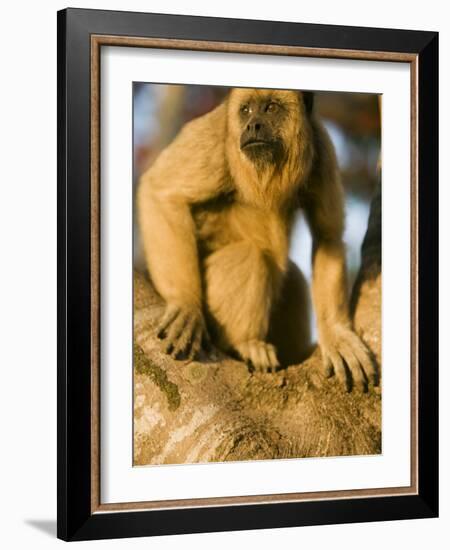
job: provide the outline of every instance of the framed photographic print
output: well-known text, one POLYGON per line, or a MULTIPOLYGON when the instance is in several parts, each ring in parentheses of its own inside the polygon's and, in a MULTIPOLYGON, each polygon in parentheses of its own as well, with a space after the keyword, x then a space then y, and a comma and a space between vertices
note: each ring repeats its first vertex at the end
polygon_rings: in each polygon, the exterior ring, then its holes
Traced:
POLYGON ((363 28, 75 9, 58 12, 58 537, 75 540, 433 517, 438 515, 438 287, 437 283, 438 237, 438 34, 433 32, 363 28))

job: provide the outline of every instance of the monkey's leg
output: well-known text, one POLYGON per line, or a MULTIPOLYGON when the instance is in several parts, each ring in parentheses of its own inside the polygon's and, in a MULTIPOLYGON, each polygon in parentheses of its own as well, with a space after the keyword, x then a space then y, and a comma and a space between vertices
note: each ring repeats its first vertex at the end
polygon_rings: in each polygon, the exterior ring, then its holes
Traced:
POLYGON ((210 255, 205 262, 205 290, 208 312, 212 319, 219 346, 225 349, 233 349, 246 361, 250 362, 258 371, 275 370, 279 364, 274 346, 267 342, 267 335, 272 302, 281 279, 281 273, 267 255, 252 243, 238 242, 227 246, 210 255))
POLYGON ((286 366, 300 363, 305 360, 312 351, 310 321, 311 303, 309 287, 301 271, 294 262, 290 261, 287 273, 284 279, 280 297, 274 305, 270 320, 268 339, 276 347, 281 365, 286 366))

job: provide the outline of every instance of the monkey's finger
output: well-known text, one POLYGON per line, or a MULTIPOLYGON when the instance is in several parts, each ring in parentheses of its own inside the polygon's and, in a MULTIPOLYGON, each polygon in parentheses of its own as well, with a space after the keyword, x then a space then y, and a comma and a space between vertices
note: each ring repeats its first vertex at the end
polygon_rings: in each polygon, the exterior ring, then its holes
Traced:
POLYGON ((267 346, 266 350, 267 352, 269 362, 272 368, 272 372, 276 372, 276 369, 280 366, 275 350, 272 346, 267 346))
POLYGON ((263 343, 261 343, 261 344, 257 346, 257 351, 258 359, 260 363, 260 367, 263 372, 272 372, 272 364, 269 355, 268 350, 268 346, 267 346, 263 343))
POLYGON ((367 390, 367 382, 365 374, 361 366, 359 361, 353 352, 347 345, 342 351, 344 360, 348 367, 352 376, 352 380, 354 385, 363 392, 367 390))
POLYGON ((193 334, 196 328, 196 323, 195 319, 188 319, 184 327, 182 328, 180 333, 176 336, 176 340, 174 343, 172 354, 176 359, 183 359, 184 355, 188 354, 192 343, 193 334))
POLYGON ((329 378, 333 375, 334 371, 333 369, 333 365, 330 359, 327 355, 323 355, 322 366, 322 374, 325 378, 329 378))
POLYGON ((264 353, 265 349, 255 343, 251 343, 249 347, 249 351, 250 359, 254 367, 260 372, 266 372, 267 364, 267 358, 264 353))
POLYGON ((248 344, 244 343, 236 346, 236 351, 241 359, 246 362, 250 362, 250 357, 248 351, 248 344))
POLYGON ((357 358, 360 362, 366 375, 369 380, 376 379, 377 377, 377 370, 371 353, 369 349, 365 344, 361 338, 354 332, 350 332, 347 336, 346 343, 350 346, 352 351, 357 358))
POLYGON ((179 313, 180 309, 176 306, 168 305, 165 310, 164 314, 158 324, 157 329, 157 334, 158 338, 162 338, 165 336, 165 332, 168 326, 172 323, 179 313))
POLYGON ((360 340, 359 344, 352 349, 359 362, 369 382, 376 386, 378 385, 378 376, 376 368, 373 360, 369 351, 364 344, 360 340))
MULTIPOLYGON (((191 360, 197 357, 202 347, 205 348, 202 344, 203 340, 205 337, 205 327, 203 321, 195 318, 189 320, 184 329, 173 352, 177 358, 185 358, 191 360)), ((208 338, 207 333, 205 338, 208 338)))
POLYGON ((256 361, 258 361, 259 366, 259 370, 266 372, 270 372, 274 373, 279 365, 279 364, 274 347, 264 342, 259 342, 254 345, 255 349, 256 361))
POLYGON ((192 316, 187 319, 186 323, 181 332, 179 336, 173 352, 172 354, 176 356, 179 355, 184 358, 184 356, 190 357, 191 353, 191 349, 196 339, 199 339, 201 345, 201 333, 202 327, 201 323, 196 316, 192 316))
POLYGON ((329 358, 333 366, 334 371, 335 375, 339 382, 346 390, 346 391, 350 391, 350 386, 344 362, 341 356, 336 352, 329 352, 329 358))
POLYGON ((268 361, 264 346, 262 346, 259 342, 255 342, 250 345, 250 349, 252 350, 254 361, 258 368, 261 372, 265 372, 268 365, 268 361))
POLYGON ((202 337, 202 329, 201 325, 197 325, 192 336, 190 348, 188 352, 188 358, 191 360, 195 359, 198 355, 200 351, 201 347, 202 337))
POLYGON ((264 348, 260 347, 256 342, 251 342, 248 346, 248 353, 250 361, 258 372, 265 372, 267 367, 267 357, 265 357, 264 348))
POLYGON ((179 314, 174 320, 169 327, 165 338, 166 342, 165 348, 167 353, 172 354, 177 343, 188 321, 185 315, 179 314))

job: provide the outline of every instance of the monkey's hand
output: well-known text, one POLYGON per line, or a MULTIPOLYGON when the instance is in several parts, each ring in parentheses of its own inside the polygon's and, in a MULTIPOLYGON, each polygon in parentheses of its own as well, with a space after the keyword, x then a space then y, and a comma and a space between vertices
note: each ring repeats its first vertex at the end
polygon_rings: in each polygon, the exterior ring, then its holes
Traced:
POLYGON ((197 357, 203 344, 204 348, 209 348, 210 342, 209 337, 203 315, 200 308, 193 306, 182 306, 181 305, 168 303, 157 328, 157 335, 163 342, 163 348, 166 353, 171 355, 176 359, 192 359, 197 357))
POLYGON ((376 385, 378 384, 378 378, 376 369, 369 350, 358 336, 349 326, 338 324, 332 327, 328 327, 321 331, 319 341, 322 354, 324 374, 327 377, 334 375, 345 388, 349 392, 353 385, 363 391, 367 391, 369 383, 376 385))
POLYGON ((260 340, 251 340, 236 346, 235 348, 243 360, 252 365, 258 372, 276 372, 277 367, 279 367, 279 362, 277 358, 275 346, 260 340))

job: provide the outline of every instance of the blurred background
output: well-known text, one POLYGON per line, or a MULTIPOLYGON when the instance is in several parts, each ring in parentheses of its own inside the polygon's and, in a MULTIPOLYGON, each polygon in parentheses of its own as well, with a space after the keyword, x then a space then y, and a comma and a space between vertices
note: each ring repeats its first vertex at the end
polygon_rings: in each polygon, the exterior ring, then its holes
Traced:
MULTIPOLYGON (((350 286, 352 285, 358 271, 360 260, 360 247, 366 231, 371 199, 379 176, 378 168, 381 140, 381 133, 378 95, 374 94, 331 92, 315 92, 315 108, 327 128, 335 147, 346 195, 346 228, 344 238, 346 244, 350 286)), ((169 85, 142 83, 133 83, 134 155, 134 190, 141 175, 149 166, 162 149, 171 142, 179 130, 186 122, 211 110, 225 97, 229 89, 221 87, 169 85)), ((311 238, 307 226, 300 213, 295 223, 290 253, 291 259, 297 263, 309 281, 311 280, 311 238)), ((135 266, 143 268, 143 261, 138 231, 135 226, 134 251, 135 266)))

